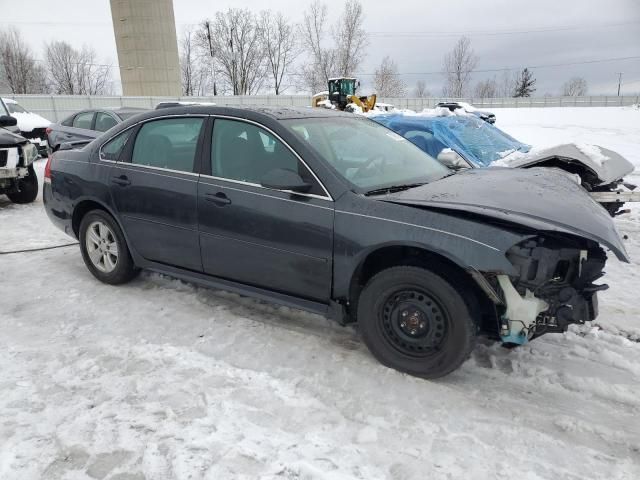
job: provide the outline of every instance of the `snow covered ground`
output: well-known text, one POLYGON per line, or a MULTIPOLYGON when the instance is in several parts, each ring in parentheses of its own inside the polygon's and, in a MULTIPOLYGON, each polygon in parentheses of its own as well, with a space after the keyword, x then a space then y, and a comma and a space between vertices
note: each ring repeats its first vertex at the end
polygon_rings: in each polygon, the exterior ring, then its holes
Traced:
MULTIPOLYGON (((640 479, 640 207, 617 222, 634 262, 628 266, 611 258, 606 279, 612 288, 600 296, 600 317, 595 324, 572 328, 568 333, 547 335, 511 352, 493 344, 481 343, 460 370, 440 381, 419 380, 382 367, 370 356, 353 329, 338 327, 319 317, 195 286, 155 274, 144 274, 128 286, 112 287, 99 283, 86 271, 76 246, 32 253, 0 255, 0 479, 105 479, 109 480, 261 478, 268 479, 448 479, 452 478, 591 479, 640 479)), ((496 110, 499 126, 521 140, 538 145, 573 141, 599 144, 625 154, 640 168, 640 111, 620 108, 496 110)), ((67 243, 71 240, 51 226, 40 203, 16 207, 0 196, 0 251, 67 243)))

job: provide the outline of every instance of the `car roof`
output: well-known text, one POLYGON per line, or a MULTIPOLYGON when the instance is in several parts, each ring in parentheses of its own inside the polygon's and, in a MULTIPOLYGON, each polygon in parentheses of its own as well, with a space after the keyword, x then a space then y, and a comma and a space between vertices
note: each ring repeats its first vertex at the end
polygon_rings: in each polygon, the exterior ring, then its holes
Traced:
POLYGON ((152 110, 148 113, 146 118, 151 118, 157 116, 165 116, 168 114, 182 115, 187 114, 199 114, 224 115, 244 117, 248 114, 254 114, 251 116, 265 116, 275 120, 297 119, 304 118, 333 118, 340 116, 351 118, 355 117, 355 114, 342 112, 330 109, 321 108, 286 106, 256 106, 234 105, 180 105, 182 106, 170 107, 157 110, 152 110))

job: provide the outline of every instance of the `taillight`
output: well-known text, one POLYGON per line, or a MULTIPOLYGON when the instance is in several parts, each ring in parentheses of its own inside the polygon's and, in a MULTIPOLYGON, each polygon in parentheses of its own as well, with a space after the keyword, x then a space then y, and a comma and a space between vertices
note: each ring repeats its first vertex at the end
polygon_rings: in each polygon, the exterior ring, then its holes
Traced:
POLYGON ((45 131, 46 135, 49 135, 51 133, 52 129, 49 127, 47 127, 45 131))
POLYGON ((49 154, 45 168, 44 173, 44 179, 45 183, 50 183, 51 181, 51 170, 52 156, 53 155, 49 154))

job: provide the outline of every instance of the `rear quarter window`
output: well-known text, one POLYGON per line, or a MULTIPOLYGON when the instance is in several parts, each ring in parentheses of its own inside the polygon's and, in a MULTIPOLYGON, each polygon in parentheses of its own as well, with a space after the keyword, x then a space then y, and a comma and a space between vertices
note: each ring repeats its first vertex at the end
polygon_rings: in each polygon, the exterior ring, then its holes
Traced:
POLYGON ((100 159, 105 160, 118 161, 121 154, 124 149, 133 130, 131 128, 118 135, 102 146, 100 153, 100 159))

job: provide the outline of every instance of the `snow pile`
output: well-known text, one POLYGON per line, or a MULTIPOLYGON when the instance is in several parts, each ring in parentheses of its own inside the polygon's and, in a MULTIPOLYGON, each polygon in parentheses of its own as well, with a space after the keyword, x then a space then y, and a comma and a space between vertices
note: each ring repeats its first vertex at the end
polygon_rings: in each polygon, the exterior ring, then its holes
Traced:
POLYGON ((461 109, 456 109, 452 111, 445 107, 435 107, 433 108, 426 108, 419 112, 408 109, 395 109, 391 112, 389 112, 378 110, 372 110, 364 114, 367 116, 386 115, 390 114, 402 116, 423 117, 438 117, 461 116, 467 116, 472 115, 461 109))
POLYGON ((496 126, 520 141, 538 147, 546 147, 570 143, 599 145, 618 153, 635 165, 640 170, 640 111, 626 107, 558 107, 556 108, 502 108, 493 110, 497 119, 496 126))
POLYGON ((10 115, 17 119, 17 125, 21 132, 30 132, 38 128, 44 128, 48 127, 51 123, 50 121, 36 114, 32 113, 13 113, 10 115))
POLYGON ((598 146, 589 144, 576 144, 576 147, 584 154, 596 163, 602 167, 604 163, 610 159, 605 155, 604 155, 598 146))

